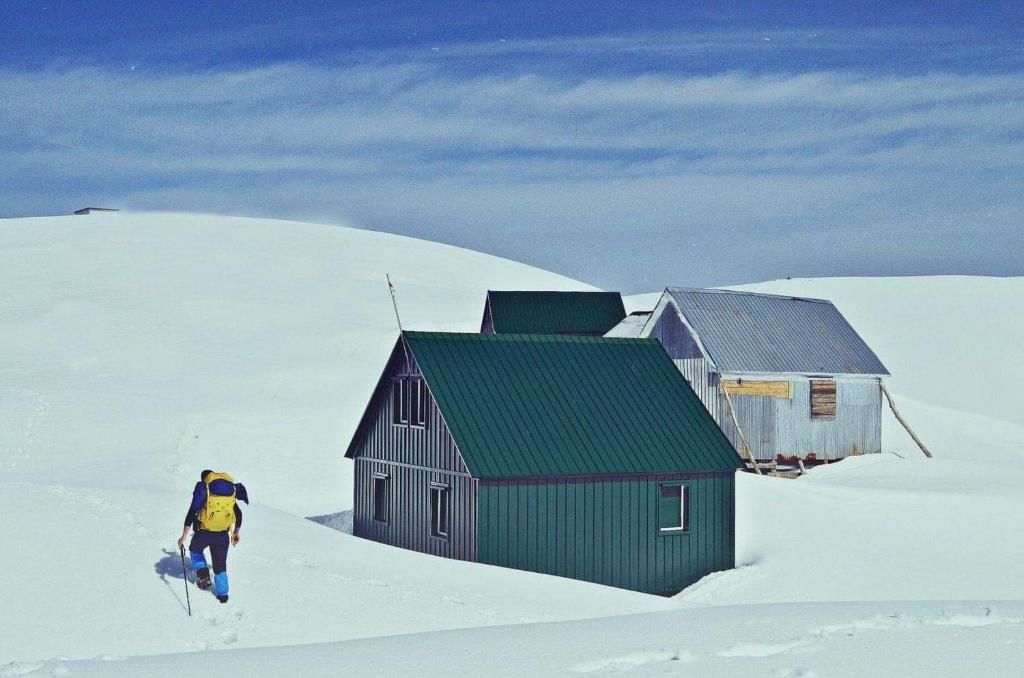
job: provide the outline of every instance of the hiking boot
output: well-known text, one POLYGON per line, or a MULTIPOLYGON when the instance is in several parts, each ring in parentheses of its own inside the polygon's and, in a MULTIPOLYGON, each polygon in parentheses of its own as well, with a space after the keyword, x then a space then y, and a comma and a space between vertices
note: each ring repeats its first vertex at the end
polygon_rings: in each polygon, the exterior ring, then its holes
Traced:
POLYGON ((228 595, 224 594, 226 595, 217 596, 217 600, 218 599, 220 603, 227 603, 229 598, 228 599, 228 595))
POLYGON ((196 586, 202 590, 209 590, 212 584, 208 569, 198 570, 196 574, 196 586))

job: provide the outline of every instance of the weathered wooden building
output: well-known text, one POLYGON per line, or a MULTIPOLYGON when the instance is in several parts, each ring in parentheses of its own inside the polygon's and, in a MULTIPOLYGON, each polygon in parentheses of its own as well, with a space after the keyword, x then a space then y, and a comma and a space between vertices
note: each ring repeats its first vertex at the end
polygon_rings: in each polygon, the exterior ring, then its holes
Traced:
POLYGON ((509 291, 508 291, 489 291, 486 299, 480 333, 507 334, 562 334, 592 336, 601 336, 617 325, 626 315, 621 295, 616 292, 509 291))
POLYGON ((741 464, 732 447, 655 340, 571 336, 427 333, 405 332, 395 347, 345 455, 355 463, 354 535, 430 554, 579 579, 649 593, 676 593, 706 574, 734 567, 734 472, 741 464))
POLYGON ((884 365, 830 301, 725 290, 667 288, 638 336, 657 338, 740 454, 748 450, 756 461, 787 462, 834 460, 857 454, 879 452, 881 447, 882 379, 889 374, 884 365))

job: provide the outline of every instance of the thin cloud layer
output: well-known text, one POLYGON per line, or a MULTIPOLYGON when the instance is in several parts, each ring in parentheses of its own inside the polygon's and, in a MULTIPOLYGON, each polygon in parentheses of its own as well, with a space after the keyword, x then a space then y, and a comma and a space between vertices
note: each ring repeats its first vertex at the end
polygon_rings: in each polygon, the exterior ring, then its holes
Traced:
POLYGON ((195 72, 103 67, 0 70, 1 144, 7 167, 0 191, 8 215, 60 212, 101 198, 129 208, 195 209, 302 218, 351 219, 372 227, 461 244, 552 268, 600 284, 634 290, 672 284, 715 284, 786 275, 962 272, 1023 273, 1021 262, 1006 251, 1021 246, 1019 184, 1024 175, 1024 80, 1020 72, 934 71, 904 74, 841 70, 772 72, 734 71, 711 74, 605 72, 583 77, 570 71, 470 68, 477 61, 389 58, 361 64, 286 64, 195 72))

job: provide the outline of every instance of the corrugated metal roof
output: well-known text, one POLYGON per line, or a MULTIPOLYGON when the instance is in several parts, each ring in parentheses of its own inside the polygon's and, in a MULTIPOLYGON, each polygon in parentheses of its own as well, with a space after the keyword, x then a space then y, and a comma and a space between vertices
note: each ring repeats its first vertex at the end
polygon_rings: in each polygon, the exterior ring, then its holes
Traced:
POLYGON ((479 478, 624 474, 736 469, 740 458, 656 340, 544 335, 498 335, 406 332, 407 342, 471 473, 479 478))
POLYGON ((884 365, 831 302, 824 300, 721 290, 667 288, 667 292, 697 336, 709 357, 721 371, 750 372, 794 372, 801 373, 889 375, 884 365))
POLYGON ((539 291, 488 291, 487 302, 494 332, 500 334, 560 334, 603 335, 626 316, 621 296, 618 292, 561 292, 539 291))

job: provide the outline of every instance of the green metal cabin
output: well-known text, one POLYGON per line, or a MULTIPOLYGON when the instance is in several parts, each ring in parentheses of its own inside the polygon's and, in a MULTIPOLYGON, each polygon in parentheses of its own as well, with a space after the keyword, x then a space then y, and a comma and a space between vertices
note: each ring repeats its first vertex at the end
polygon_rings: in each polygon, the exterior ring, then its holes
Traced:
POLYGON ((621 295, 617 292, 504 291, 489 291, 486 298, 480 333, 501 334, 545 334, 601 336, 617 325, 626 315, 621 295))
POLYGON ((734 567, 734 474, 740 463, 735 451, 656 340, 574 336, 459 334, 405 332, 397 343, 345 455, 355 461, 354 535, 436 555, 573 578, 654 594, 674 594, 708 573, 734 567))

